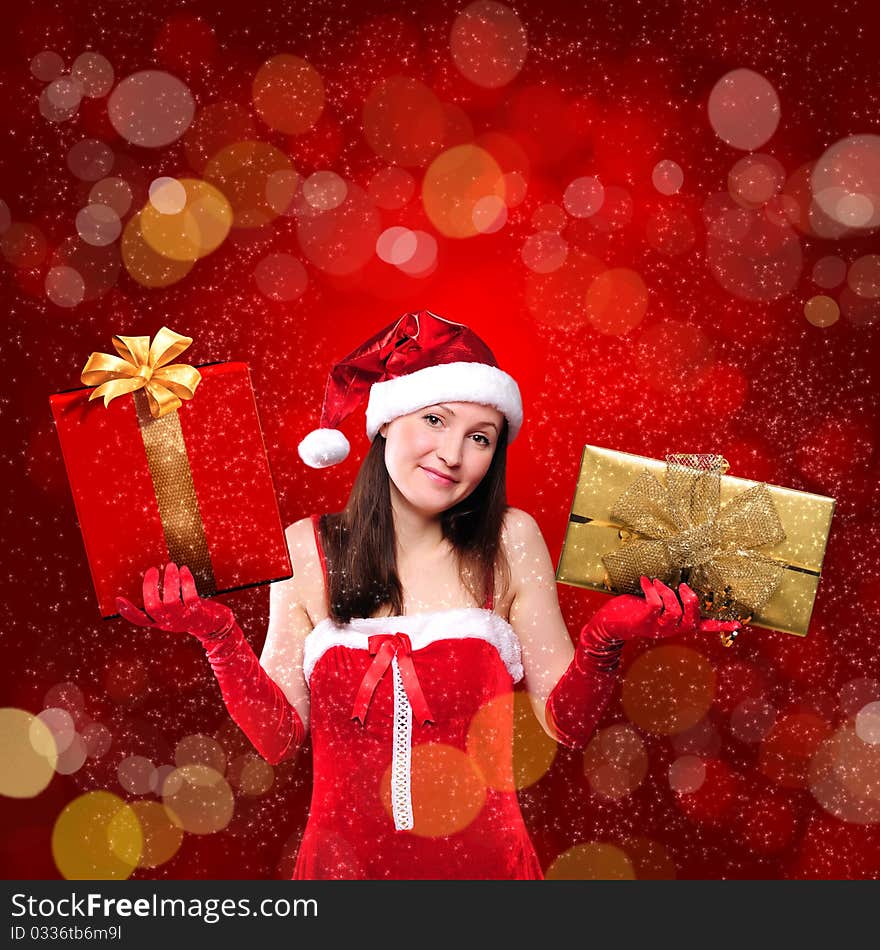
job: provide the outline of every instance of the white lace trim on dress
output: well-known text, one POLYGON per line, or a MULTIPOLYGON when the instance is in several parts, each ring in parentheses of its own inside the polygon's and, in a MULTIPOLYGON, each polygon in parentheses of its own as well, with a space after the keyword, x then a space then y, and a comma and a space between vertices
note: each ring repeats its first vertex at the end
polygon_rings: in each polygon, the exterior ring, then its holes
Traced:
POLYGON ((392 660, 394 687, 394 711, 391 786, 392 808, 396 830, 412 830, 414 822, 411 795, 411 756, 413 715, 395 654, 392 660))

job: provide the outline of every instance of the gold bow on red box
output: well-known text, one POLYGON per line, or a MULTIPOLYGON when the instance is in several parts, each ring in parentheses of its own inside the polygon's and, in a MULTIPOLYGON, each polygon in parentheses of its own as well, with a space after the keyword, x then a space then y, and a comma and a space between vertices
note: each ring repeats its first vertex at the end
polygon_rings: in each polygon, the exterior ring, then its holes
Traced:
POLYGON ((194 340, 162 326, 151 342, 148 336, 114 336, 111 341, 119 356, 96 352, 91 354, 81 374, 84 384, 96 386, 88 401, 103 397, 105 409, 115 398, 133 393, 136 413, 168 549, 170 560, 190 566, 200 592, 210 594, 216 590, 216 582, 184 438, 176 410, 193 397, 202 375, 193 365, 172 363, 194 340))
POLYGON ((168 365, 193 343, 193 339, 178 334, 166 327, 161 327, 151 342, 149 336, 114 336, 111 341, 119 356, 96 352, 91 354, 81 374, 84 385, 96 387, 89 399, 103 398, 105 407, 115 398, 142 389, 146 392, 150 413, 153 418, 159 418, 180 407, 183 401, 191 399, 202 376, 196 368, 187 364, 168 365))

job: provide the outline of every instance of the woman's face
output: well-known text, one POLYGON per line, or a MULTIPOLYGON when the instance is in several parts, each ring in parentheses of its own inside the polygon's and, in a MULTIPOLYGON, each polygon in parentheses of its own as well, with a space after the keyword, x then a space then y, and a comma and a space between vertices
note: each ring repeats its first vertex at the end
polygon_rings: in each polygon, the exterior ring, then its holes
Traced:
POLYGON ((472 493, 480 483, 491 463, 503 422, 503 415, 492 407, 466 402, 446 402, 426 407, 383 424, 379 431, 386 439, 385 462, 394 486, 411 505, 426 513, 438 514, 450 508, 472 493))

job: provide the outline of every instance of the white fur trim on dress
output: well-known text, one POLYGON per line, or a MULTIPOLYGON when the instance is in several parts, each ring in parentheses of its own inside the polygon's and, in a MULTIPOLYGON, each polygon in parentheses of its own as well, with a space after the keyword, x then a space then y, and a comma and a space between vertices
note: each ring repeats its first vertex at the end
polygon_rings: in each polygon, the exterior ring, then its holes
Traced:
POLYGON ((334 465, 342 461, 349 455, 350 445, 344 434, 340 430, 325 428, 319 428, 312 431, 299 443, 298 452, 304 463, 314 468, 322 468, 334 465))
POLYGON ((522 401, 517 383, 510 375, 496 367, 476 362, 455 362, 430 366, 397 378, 374 383, 370 390, 366 416, 368 438, 372 440, 382 425, 400 416, 442 401, 470 402, 492 406, 502 413, 508 420, 508 441, 512 441, 521 427, 523 419, 522 401))
POLYGON ((381 632, 403 632, 409 634, 413 652, 439 640, 453 640, 469 638, 483 639, 495 647, 514 683, 522 679, 524 674, 521 659, 521 646, 513 627, 498 614, 487 609, 477 607, 452 609, 428 613, 376 618, 353 618, 349 625, 339 626, 329 617, 317 624, 304 640, 303 670, 307 681, 320 657, 333 646, 367 650, 369 636, 381 632))

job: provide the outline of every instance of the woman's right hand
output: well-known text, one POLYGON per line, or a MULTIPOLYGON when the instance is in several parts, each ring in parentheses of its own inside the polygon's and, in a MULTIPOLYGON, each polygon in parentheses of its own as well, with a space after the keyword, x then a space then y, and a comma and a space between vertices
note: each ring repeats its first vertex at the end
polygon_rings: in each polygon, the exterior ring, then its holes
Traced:
POLYGON ((175 563, 169 563, 165 568, 161 594, 159 587, 159 571, 155 566, 148 569, 144 576, 143 585, 144 611, 138 608, 124 597, 116 597, 117 609, 122 617, 137 625, 174 632, 184 632, 200 637, 209 636, 230 626, 234 621, 234 615, 228 607, 218 601, 201 598, 198 594, 192 574, 188 567, 184 566, 179 569, 175 563))

